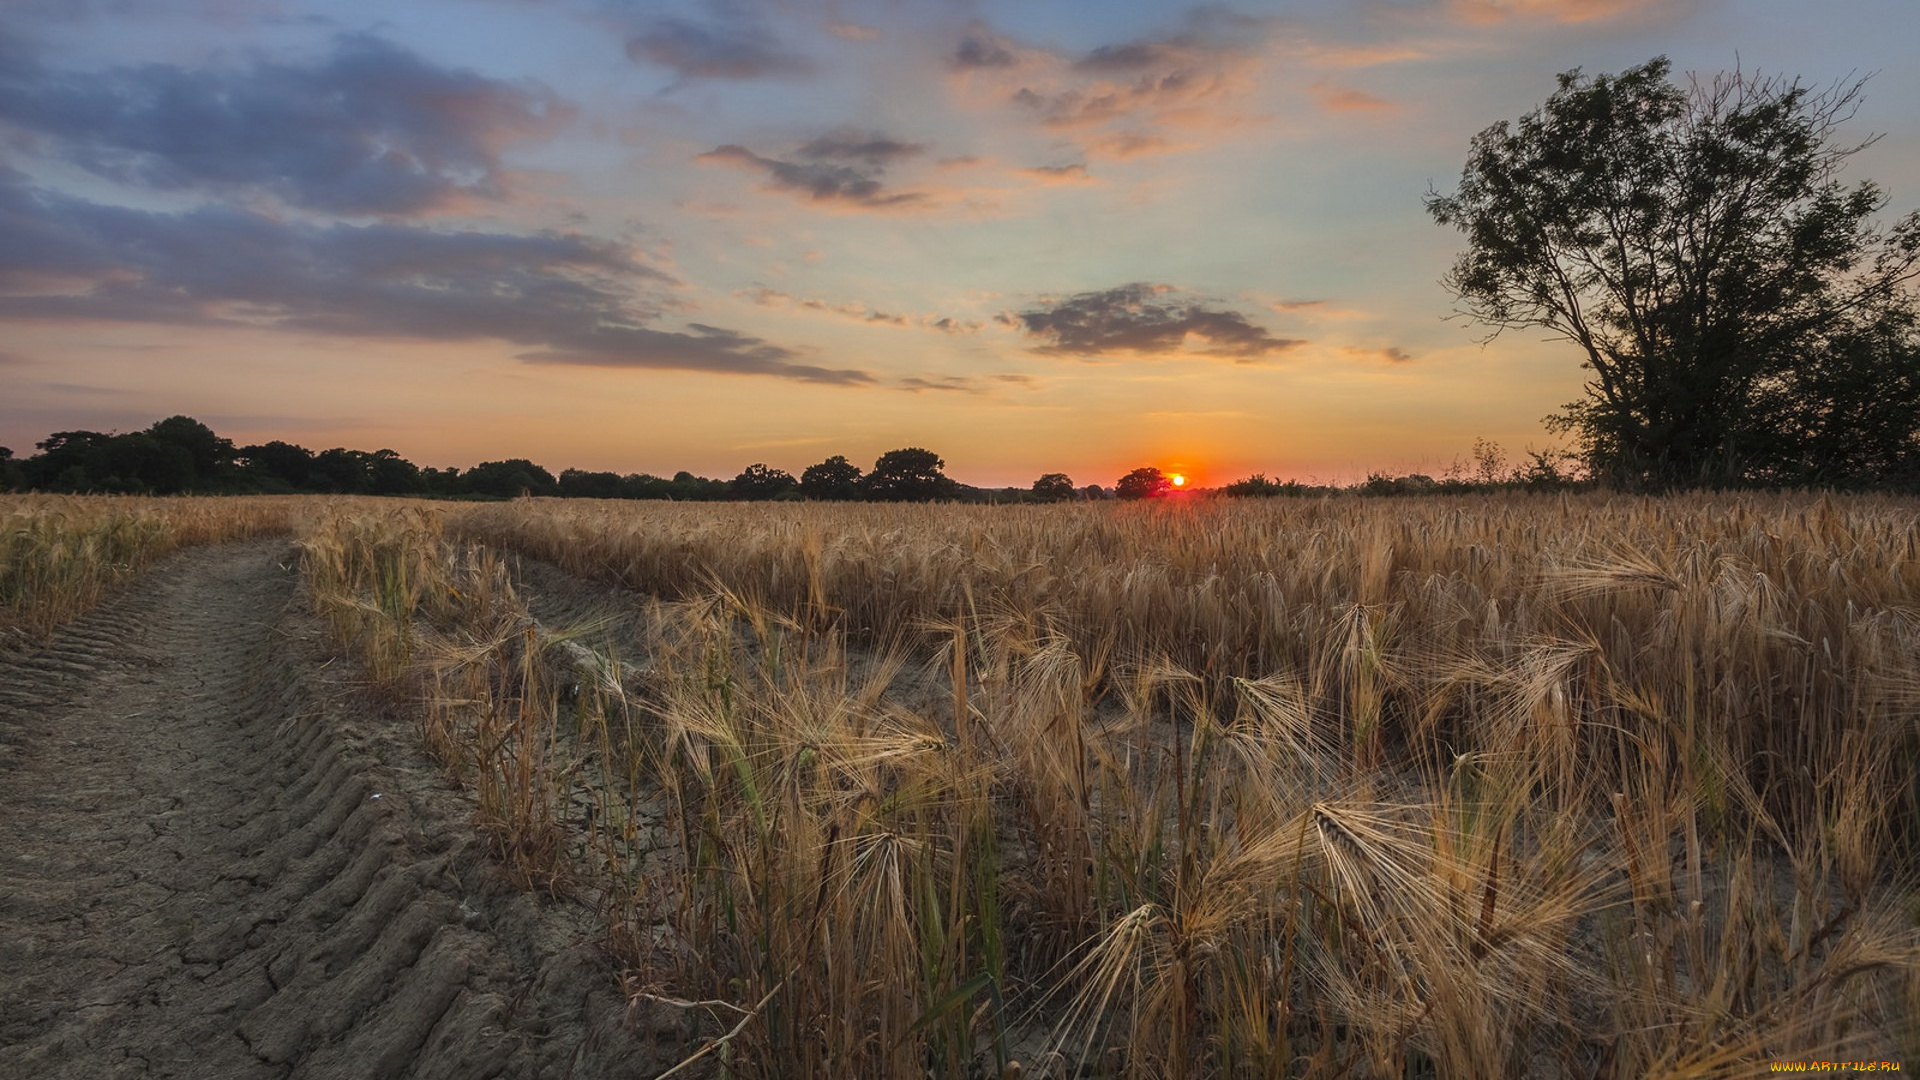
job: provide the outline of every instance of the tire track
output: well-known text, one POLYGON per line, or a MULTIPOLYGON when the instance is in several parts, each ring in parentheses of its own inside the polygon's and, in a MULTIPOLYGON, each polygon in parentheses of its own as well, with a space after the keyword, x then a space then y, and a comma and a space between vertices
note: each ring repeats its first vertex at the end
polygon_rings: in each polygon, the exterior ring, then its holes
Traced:
POLYGON ((593 914, 568 903, 543 903, 505 887, 467 823, 472 807, 415 748, 407 719, 381 716, 352 685, 349 663, 333 663, 317 624, 300 605, 284 541, 260 541, 180 552, 39 648, 0 657, 0 1075, 30 1077, 440 1077, 653 1075, 679 1058, 685 1033, 669 1020, 637 1033, 598 948, 593 914))

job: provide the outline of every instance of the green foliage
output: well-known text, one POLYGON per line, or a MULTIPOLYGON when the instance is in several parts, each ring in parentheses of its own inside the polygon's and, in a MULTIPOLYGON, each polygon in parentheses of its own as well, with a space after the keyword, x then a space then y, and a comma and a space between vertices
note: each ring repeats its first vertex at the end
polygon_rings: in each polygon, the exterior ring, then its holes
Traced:
POLYGON ((1627 487, 1890 480, 1920 457, 1920 349, 1915 346, 1911 282, 1920 271, 1920 212, 1882 229, 1872 221, 1888 200, 1871 181, 1846 188, 1835 177, 1860 146, 1838 143, 1838 128, 1860 105, 1860 82, 1816 92, 1796 81, 1735 72, 1682 87, 1669 80, 1670 63, 1661 57, 1615 76, 1566 73, 1544 107, 1476 135, 1457 193, 1428 195, 1427 208, 1437 221, 1465 232, 1469 244, 1446 279, 1465 315, 1493 330, 1545 327, 1579 348, 1594 378, 1553 423, 1577 437, 1595 474, 1627 487))

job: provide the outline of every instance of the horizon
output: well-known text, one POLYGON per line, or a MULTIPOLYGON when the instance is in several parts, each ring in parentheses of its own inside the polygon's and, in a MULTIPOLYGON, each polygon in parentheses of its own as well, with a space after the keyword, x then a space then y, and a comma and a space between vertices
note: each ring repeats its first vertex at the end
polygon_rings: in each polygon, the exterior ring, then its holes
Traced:
POLYGON ((168 415, 192 416, 234 442, 392 450, 422 467, 524 458, 548 468, 726 478, 757 462, 794 473, 837 453, 862 466, 901 446, 933 449, 954 479, 981 488, 1023 487, 1050 471, 1101 487, 1144 465, 1214 488, 1249 476, 1343 485, 1375 473, 1440 475, 1485 438, 1510 456, 1564 444, 1540 420, 1582 393, 1578 350, 1522 330, 1483 347, 1439 282, 1465 241, 1427 216, 1421 196, 1455 186, 1474 134, 1544 103, 1560 71, 1615 72, 1665 54, 1678 72, 1769 71, 1819 86, 1872 74, 1843 143, 1878 135, 1840 178, 1881 184, 1891 217, 1920 204, 1920 74, 1904 55, 1920 13, 1901 0, 1812 5, 1724 0, 1459 0, 1165 5, 848 0, 831 3, 424 0, 401 11, 370 2, 170 0, 125 11, 43 4, 0 17, 0 303, 1 442, 23 458, 54 430, 136 431, 168 415))

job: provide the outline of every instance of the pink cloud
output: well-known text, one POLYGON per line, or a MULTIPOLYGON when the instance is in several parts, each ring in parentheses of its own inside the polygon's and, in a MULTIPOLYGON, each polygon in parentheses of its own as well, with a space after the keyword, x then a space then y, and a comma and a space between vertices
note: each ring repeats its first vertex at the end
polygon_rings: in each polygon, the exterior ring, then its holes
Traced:
POLYGON ((1340 87, 1321 82, 1314 84, 1309 88, 1324 111, 1336 113, 1380 113, 1397 111, 1401 106, 1388 100, 1351 87, 1340 87))

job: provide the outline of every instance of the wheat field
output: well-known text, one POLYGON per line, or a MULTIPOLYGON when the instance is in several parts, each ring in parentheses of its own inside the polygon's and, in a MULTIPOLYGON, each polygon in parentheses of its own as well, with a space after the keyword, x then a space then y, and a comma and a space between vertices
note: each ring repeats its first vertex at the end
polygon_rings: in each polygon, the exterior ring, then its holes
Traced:
MULTIPOLYGON (((363 661, 370 690, 416 726, 451 781, 473 792, 476 824, 522 886, 596 906, 635 1008, 682 1010, 695 1026, 682 1076, 1671 1077, 1759 1075, 1778 1059, 1920 1060, 1920 503, 1873 497, 1703 495, 1662 498, 1510 496, 990 507, 775 504, 682 505, 540 500, 484 505, 309 500, 277 519, 294 530, 310 602, 363 661)), ((10 508, 13 536, 32 535, 34 505, 10 508)))

